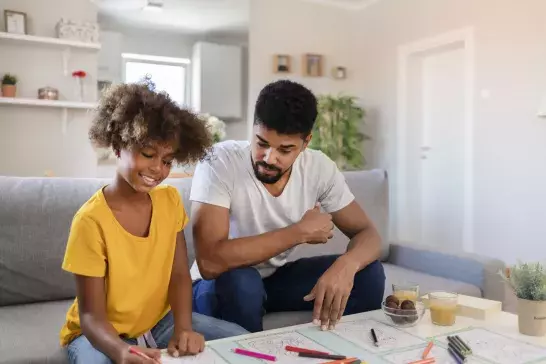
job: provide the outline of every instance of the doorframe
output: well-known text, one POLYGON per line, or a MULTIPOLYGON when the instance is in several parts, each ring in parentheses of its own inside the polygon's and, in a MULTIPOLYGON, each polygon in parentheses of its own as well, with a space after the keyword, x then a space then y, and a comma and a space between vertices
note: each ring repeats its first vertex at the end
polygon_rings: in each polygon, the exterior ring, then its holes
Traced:
POLYGON ((474 124, 475 58, 475 48, 474 27, 466 27, 398 46, 397 114, 396 121, 397 134, 395 139, 397 143, 396 164, 398 173, 396 192, 397 196, 395 228, 394 230, 396 238, 400 237, 403 218, 408 212, 407 199, 407 167, 405 157, 405 153, 407 145, 408 71, 410 57, 416 54, 444 47, 456 43, 463 43, 465 70, 465 107, 464 128, 465 132, 464 155, 464 188, 463 233, 463 249, 467 252, 474 252, 473 218, 474 208, 474 197, 473 192, 474 178, 473 174, 474 124))

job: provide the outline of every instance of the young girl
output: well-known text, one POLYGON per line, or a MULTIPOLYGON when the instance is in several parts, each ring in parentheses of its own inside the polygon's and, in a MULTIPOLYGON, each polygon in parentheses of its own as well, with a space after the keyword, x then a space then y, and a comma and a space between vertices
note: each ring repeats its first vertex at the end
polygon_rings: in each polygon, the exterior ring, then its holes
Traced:
POLYGON ((102 99, 89 133, 91 141, 98 146, 112 148, 118 159, 117 173, 112 183, 97 191, 79 210, 73 219, 62 269, 75 274, 77 289, 77 298, 67 313, 66 322, 60 333, 61 345, 66 346, 70 363, 160 363, 160 349, 167 348, 171 356, 194 355, 204 350, 204 340, 244 334, 245 330, 235 324, 192 313, 192 283, 189 273, 183 229, 189 221, 176 188, 159 184, 167 177, 174 162, 194 162, 204 157, 211 144, 211 137, 204 124, 193 114, 180 108, 165 94, 156 92, 145 81, 141 84, 126 84, 113 87, 102 99))

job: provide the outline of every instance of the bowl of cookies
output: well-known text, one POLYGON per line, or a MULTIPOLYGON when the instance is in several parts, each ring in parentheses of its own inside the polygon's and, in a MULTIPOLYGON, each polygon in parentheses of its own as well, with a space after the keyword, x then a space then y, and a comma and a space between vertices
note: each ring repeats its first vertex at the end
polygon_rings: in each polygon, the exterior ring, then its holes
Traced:
POLYGON ((415 326, 420 321, 424 314, 426 309, 424 304, 422 302, 410 300, 401 300, 394 295, 389 295, 382 304, 382 310, 392 324, 398 327, 408 327, 415 326))

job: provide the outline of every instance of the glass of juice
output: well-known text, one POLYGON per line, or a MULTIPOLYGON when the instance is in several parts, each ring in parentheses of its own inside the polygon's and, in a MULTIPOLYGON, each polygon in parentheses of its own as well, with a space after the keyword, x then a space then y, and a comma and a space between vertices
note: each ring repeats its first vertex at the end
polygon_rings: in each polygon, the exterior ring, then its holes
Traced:
POLYGON ((436 325, 443 326, 451 326, 455 324, 456 316, 457 312, 458 296, 456 293, 439 291, 440 292, 435 292, 429 293, 429 306, 432 323, 436 325))
POLYGON ((415 302, 418 300, 419 294, 419 285, 414 283, 406 283, 404 284, 392 284, 393 295, 401 302, 405 300, 409 300, 415 302))

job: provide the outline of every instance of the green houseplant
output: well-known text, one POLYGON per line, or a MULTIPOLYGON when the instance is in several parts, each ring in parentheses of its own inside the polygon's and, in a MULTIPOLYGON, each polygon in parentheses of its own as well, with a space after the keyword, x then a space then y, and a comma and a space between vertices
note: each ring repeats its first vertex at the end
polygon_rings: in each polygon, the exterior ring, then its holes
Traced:
POLYGON ((310 144, 310 148, 320 150, 330 157, 338 166, 342 170, 351 170, 362 169, 365 164, 362 142, 371 138, 359 131, 364 120, 365 110, 356 104, 356 98, 351 96, 341 95, 336 96, 332 95, 321 95, 317 97, 318 101, 318 115, 317 120, 313 129, 313 136, 310 144))
POLYGON ((536 336, 542 336, 546 335, 546 270, 542 263, 519 263, 509 268, 505 272, 501 272, 501 275, 505 281, 514 292, 518 300, 518 320, 519 330, 522 334, 536 336))
POLYGON ((17 77, 8 73, 3 76, 2 81, 2 96, 5 97, 15 97, 16 93, 16 91, 17 77))

